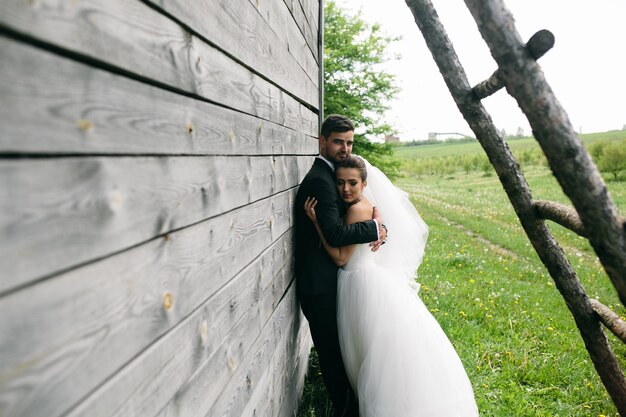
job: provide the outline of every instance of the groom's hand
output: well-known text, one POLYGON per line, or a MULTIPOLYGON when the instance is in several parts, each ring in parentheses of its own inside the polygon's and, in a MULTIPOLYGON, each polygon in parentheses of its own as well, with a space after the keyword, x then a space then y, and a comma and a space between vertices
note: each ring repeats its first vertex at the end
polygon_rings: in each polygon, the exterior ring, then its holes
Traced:
POLYGON ((370 243, 373 252, 377 251, 385 242, 387 238, 387 228, 384 226, 382 217, 377 207, 374 207, 372 217, 377 222, 378 226, 378 234, 379 238, 377 241, 370 243))

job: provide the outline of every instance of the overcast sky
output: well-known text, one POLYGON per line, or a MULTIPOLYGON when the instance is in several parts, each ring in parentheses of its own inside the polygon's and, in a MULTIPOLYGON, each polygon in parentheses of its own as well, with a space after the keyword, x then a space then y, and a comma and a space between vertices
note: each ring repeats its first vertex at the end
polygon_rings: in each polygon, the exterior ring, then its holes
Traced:
MULTIPOLYGON (((518 32, 525 41, 539 29, 549 29, 555 36, 555 46, 539 61, 548 82, 568 114, 575 129, 583 133, 622 129, 626 122, 626 0, 504 0, 515 19, 518 32)), ((387 119, 400 133, 401 140, 426 139, 429 132, 458 132, 473 135, 457 108, 444 82, 404 0, 336 0, 338 5, 354 14, 360 9, 365 21, 380 23, 386 34, 403 36, 389 52, 402 54, 401 60, 388 63, 388 71, 396 74, 402 91, 387 115, 387 119)), ((462 0, 432 0, 435 7, 469 79, 470 84, 474 85, 490 76, 497 67, 480 35, 473 19, 462 0)), ((515 102, 505 91, 501 91, 483 101, 498 128, 514 134, 520 126, 526 134, 530 134, 530 127, 515 102)))

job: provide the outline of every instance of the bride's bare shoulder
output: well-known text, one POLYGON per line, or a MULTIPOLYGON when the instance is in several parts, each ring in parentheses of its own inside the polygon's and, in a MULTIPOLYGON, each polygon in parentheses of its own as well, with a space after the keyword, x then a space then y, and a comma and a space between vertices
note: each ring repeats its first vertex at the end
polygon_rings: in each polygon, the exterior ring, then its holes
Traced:
POLYGON ((357 203, 352 205, 348 208, 347 215, 351 223, 356 222, 364 221, 372 219, 372 215, 373 207, 367 199, 361 197, 361 201, 357 203))

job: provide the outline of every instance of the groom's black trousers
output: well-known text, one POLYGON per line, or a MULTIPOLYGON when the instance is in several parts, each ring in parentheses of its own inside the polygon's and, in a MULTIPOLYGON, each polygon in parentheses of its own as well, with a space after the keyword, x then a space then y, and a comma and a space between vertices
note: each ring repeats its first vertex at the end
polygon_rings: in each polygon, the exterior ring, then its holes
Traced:
POLYGON ((342 359, 339 342, 337 322, 337 294, 320 295, 316 294, 300 294, 300 300, 301 308, 308 321, 313 342, 317 351, 323 378, 335 407, 335 416, 358 417, 358 405, 348 379, 342 359))

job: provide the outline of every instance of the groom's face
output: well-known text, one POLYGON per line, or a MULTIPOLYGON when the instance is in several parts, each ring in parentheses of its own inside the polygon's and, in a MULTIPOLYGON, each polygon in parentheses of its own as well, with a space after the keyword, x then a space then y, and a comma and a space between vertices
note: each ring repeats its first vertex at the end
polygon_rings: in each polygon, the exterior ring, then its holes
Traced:
POLYGON ((335 164, 346 158, 351 154, 354 141, 354 131, 349 131, 345 132, 332 132, 327 139, 323 136, 320 137, 320 154, 331 162, 335 164))

